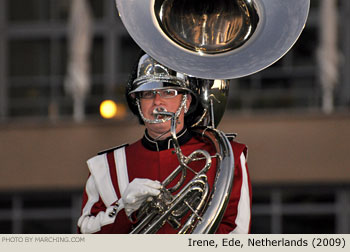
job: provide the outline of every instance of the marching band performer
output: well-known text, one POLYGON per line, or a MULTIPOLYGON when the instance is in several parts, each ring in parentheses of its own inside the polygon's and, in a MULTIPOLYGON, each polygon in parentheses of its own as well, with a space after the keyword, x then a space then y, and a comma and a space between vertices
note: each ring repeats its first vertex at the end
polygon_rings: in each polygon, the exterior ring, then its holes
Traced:
MULTIPOLYGON (((103 152, 87 161, 90 174, 86 183, 83 199, 81 215, 78 221, 78 232, 83 233, 130 233, 137 221, 137 213, 142 203, 152 196, 159 195, 161 188, 161 183, 179 164, 170 130, 170 120, 165 120, 164 116, 156 114, 163 111, 175 113, 177 119, 176 130, 177 139, 183 154, 187 156, 195 150, 200 149, 213 153, 213 147, 193 135, 191 131, 191 116, 196 109, 198 102, 198 98, 192 87, 190 77, 176 72, 157 62, 147 54, 143 54, 139 59, 132 76, 129 81, 126 94, 129 106, 133 113, 137 115, 141 124, 145 125, 145 132, 142 138, 134 143, 122 146, 103 152)), ((234 157, 234 181, 231 192, 228 205, 216 233, 249 233, 251 217, 251 185, 247 165, 247 147, 243 144, 234 141, 230 141, 234 157)), ((211 167, 207 173, 209 185, 213 185, 216 172, 216 158, 213 158, 211 167)), ((192 170, 197 171, 201 170, 204 165, 204 160, 196 160, 189 164, 192 170)), ((157 233, 177 233, 168 222, 157 233)), ((192 174, 188 172, 185 183, 191 180, 192 174)), ((171 182, 170 186, 176 184, 176 180, 171 182)))

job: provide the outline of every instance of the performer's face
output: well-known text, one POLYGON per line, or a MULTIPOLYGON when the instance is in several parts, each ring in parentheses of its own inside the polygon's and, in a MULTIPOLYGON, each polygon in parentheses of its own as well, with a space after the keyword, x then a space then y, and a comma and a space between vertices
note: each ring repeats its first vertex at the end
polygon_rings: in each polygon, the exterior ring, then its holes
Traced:
MULTIPOLYGON (((141 98, 140 101, 141 109, 143 114, 145 118, 153 120, 157 117, 152 113, 156 109, 161 109, 159 110, 165 109, 169 112, 176 112, 180 106, 183 96, 181 93, 176 96, 171 98, 164 98, 157 93, 153 98, 149 99, 145 99, 141 98)), ((150 124, 145 122, 145 125, 148 131, 148 133, 152 138, 156 138, 165 132, 170 130, 171 122, 170 120, 163 123, 150 124)), ((184 109, 182 109, 180 113, 176 130, 178 133, 184 126, 184 109)), ((191 102, 191 96, 192 95, 188 94, 186 104, 188 109, 191 102)), ((158 139, 164 139, 170 136, 170 132, 165 134, 158 139)))

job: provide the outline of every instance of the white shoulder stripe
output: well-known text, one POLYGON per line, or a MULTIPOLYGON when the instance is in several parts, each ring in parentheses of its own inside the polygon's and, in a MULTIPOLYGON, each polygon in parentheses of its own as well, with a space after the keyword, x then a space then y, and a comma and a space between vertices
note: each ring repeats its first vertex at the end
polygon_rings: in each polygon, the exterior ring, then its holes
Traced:
POLYGON ((242 172, 242 182, 240 200, 239 199, 236 221, 236 228, 230 233, 248 233, 249 231, 250 220, 251 216, 250 197, 248 175, 246 164, 246 158, 243 152, 240 157, 240 160, 242 172))
POLYGON ((121 196, 129 183, 129 181, 127 167, 125 152, 125 147, 121 147, 123 148, 118 148, 118 149, 114 151, 114 155, 116 164, 116 171, 118 180, 119 190, 121 194, 121 196))
POLYGON ((106 154, 102 154, 104 155, 99 155, 92 158, 87 161, 88 166, 96 184, 96 186, 101 197, 104 203, 107 207, 114 203, 118 198, 116 194, 112 183, 106 154))

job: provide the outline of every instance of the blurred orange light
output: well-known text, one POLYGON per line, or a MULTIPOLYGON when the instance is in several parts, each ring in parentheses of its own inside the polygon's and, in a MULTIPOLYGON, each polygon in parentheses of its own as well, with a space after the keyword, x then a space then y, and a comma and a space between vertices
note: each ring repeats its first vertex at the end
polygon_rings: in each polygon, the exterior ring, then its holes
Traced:
POLYGON ((117 105, 114 101, 110 100, 104 100, 100 105, 100 114, 103 118, 108 119, 114 118, 117 114, 117 105))

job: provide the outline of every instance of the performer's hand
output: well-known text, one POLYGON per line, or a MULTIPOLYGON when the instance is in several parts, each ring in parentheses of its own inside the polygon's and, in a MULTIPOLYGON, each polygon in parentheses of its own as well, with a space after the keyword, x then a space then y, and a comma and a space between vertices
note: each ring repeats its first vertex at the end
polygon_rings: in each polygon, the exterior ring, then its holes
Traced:
POLYGON ((141 205, 148 197, 153 196, 157 196, 160 192, 161 185, 159 181, 155 181, 148 179, 143 179, 137 178, 130 182, 129 184, 125 190, 122 195, 122 199, 124 204, 124 208, 127 215, 128 216, 129 216, 135 211, 140 208, 141 205))

